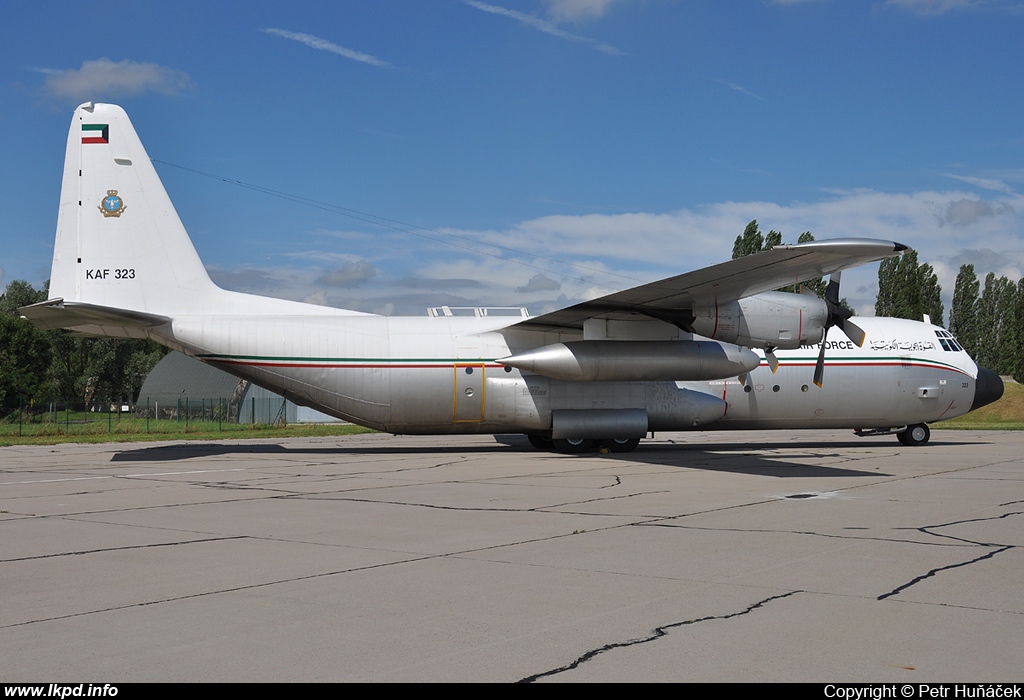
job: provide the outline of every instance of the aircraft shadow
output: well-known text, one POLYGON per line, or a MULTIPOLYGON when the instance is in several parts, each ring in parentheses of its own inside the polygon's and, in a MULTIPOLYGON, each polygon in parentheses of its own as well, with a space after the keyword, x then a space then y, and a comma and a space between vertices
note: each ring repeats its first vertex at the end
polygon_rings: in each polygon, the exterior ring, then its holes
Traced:
MULTIPOLYGON (((834 460, 850 457, 846 450, 890 446, 858 440, 841 442, 815 441, 782 444, 768 441, 749 442, 675 443, 644 444, 632 453, 600 455, 601 458, 637 464, 651 464, 688 469, 750 474, 783 478, 822 477, 885 477, 893 474, 876 470, 859 470, 837 465, 807 464, 808 459, 834 460), (753 454, 764 451, 768 454, 753 454)), ((220 443, 196 443, 144 447, 122 450, 111 457, 111 462, 162 462, 232 455, 330 455, 353 454, 404 455, 510 453, 539 454, 522 435, 496 435, 494 445, 436 446, 363 445, 350 447, 341 446, 295 447, 279 444, 256 444, 232 441, 220 443)), ((955 445, 968 443, 941 441, 940 445, 955 445)), ((560 455, 564 459, 578 458, 570 455, 560 455)), ((899 460, 898 452, 890 460, 899 460)), ((595 454, 581 456, 593 458, 595 454)))

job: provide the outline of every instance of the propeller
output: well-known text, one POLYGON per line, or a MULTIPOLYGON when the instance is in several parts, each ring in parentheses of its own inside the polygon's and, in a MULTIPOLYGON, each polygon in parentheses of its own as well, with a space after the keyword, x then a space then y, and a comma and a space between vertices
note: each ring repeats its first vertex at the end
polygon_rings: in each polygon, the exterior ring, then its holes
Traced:
POLYGON ((813 383, 820 388, 822 384, 824 367, 824 359, 828 329, 833 326, 838 326, 851 341, 859 347, 862 347, 865 339, 865 332, 849 319, 854 313, 841 304, 839 294, 841 272, 837 271, 831 275, 825 293, 824 301, 826 302, 828 314, 824 329, 813 378, 813 383))

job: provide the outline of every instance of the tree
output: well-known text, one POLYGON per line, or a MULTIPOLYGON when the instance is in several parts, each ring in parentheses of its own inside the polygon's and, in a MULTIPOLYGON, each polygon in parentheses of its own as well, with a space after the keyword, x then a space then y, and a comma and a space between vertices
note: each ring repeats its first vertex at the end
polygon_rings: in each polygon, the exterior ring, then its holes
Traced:
POLYGON ((88 402, 112 402, 133 401, 141 388, 142 383, 152 368, 168 351, 155 343, 145 340, 105 338, 88 338, 72 336, 65 331, 55 331, 53 338, 53 362, 51 368, 51 377, 60 397, 70 400, 88 402))
POLYGON ((1019 333, 1015 322, 1016 316, 1016 285, 1003 276, 997 278, 992 272, 986 276, 984 289, 979 304, 979 321, 984 336, 980 341, 977 359, 980 364, 1002 375, 1012 374, 1016 369, 1018 357, 1017 344, 1019 333))
POLYGON ((1017 370, 1019 359, 1019 332, 1016 320, 1017 285, 1005 277, 1000 277, 997 302, 998 308, 998 333, 997 337, 999 360, 998 373, 1004 375, 1013 375, 1017 370))
POLYGON ((46 290, 36 290, 27 282, 23 280, 14 280, 8 284, 4 292, 0 297, 0 314, 14 318, 19 318, 18 308, 29 305, 45 300, 47 296, 46 290))
POLYGON ((22 280, 15 280, 9 284, 0 299, 0 404, 8 409, 17 407, 22 400, 42 400, 48 397, 48 372, 51 356, 50 340, 47 334, 19 318, 17 308, 45 299, 46 293, 35 290, 30 284, 22 280))
POLYGON ((919 264, 916 251, 909 250, 900 257, 883 260, 879 265, 878 280, 879 291, 876 298, 875 315, 920 320, 927 314, 931 318, 932 324, 943 325, 944 307, 941 300, 941 288, 933 268, 927 263, 919 264))
POLYGON ((920 296, 923 314, 927 314, 934 324, 943 326, 944 306, 941 299, 941 287, 938 282, 938 277, 930 264, 923 264, 919 269, 921 292, 920 296))
POLYGON ((738 236, 734 243, 732 258, 735 259, 764 250, 764 238, 760 231, 756 220, 753 220, 747 224, 742 235, 738 236))
POLYGON ((897 292, 899 285, 897 279, 899 258, 888 258, 880 262, 878 272, 878 292, 876 296, 875 316, 895 316, 897 292))
POLYGON ((43 401, 56 398, 79 401, 130 401, 137 395, 142 383, 152 368, 168 351, 155 343, 145 340, 77 337, 64 330, 42 331, 19 317, 18 308, 45 300, 48 295, 46 289, 37 290, 24 280, 15 280, 9 284, 0 299, 0 404, 7 408, 17 407, 21 401, 43 401))
MULTIPOLYGON (((817 277, 803 282, 799 285, 796 285, 791 288, 783 288, 783 291, 799 291, 800 286, 810 290, 823 299, 824 297, 827 285, 823 277, 817 277)), ((798 244, 812 242, 816 239, 810 231, 804 231, 798 238, 798 244)), ((839 302, 845 307, 852 310, 844 298, 839 302)))
POLYGON ((949 330, 958 340, 961 346, 970 354, 976 357, 978 353, 979 334, 978 313, 979 295, 980 287, 973 264, 966 264, 961 266, 956 279, 949 319, 949 330))
MULTIPOLYGON (((783 244, 783 236, 781 232, 772 229, 767 235, 762 235, 758 227, 757 220, 752 220, 745 228, 744 233, 736 238, 733 249, 732 258, 735 259, 774 248, 783 244)), ((827 284, 819 277, 796 285, 788 285, 779 289, 778 291, 791 292, 798 292, 801 286, 808 288, 820 297, 823 297, 827 284)), ((813 235, 810 231, 806 231, 799 236, 798 243, 811 242, 815 240, 813 235)), ((846 305, 844 299, 842 304, 846 305)))
POLYGON ((1019 382, 1024 381, 1024 277, 1017 282, 1015 298, 1013 318, 1013 332, 1015 340, 1016 350, 1016 362, 1012 373, 1014 378, 1019 382))

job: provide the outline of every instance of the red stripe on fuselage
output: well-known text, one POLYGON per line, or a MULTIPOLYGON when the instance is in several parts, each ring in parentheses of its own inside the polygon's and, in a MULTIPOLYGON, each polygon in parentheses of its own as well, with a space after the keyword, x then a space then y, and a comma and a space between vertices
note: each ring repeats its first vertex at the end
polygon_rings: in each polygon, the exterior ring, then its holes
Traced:
MULTIPOLYGON (((864 367, 903 367, 904 363, 898 361, 878 362, 859 362, 827 361, 825 366, 864 367)), ((970 376, 966 371, 957 368, 923 362, 912 363, 912 367, 936 369, 958 373, 970 376)), ((790 361, 786 362, 780 361, 780 368, 784 366, 789 367, 811 367, 816 366, 816 361, 806 360, 790 361)), ((767 361, 762 361, 759 366, 764 367, 769 367, 767 361)))
POLYGON ((205 361, 211 363, 220 363, 259 367, 308 368, 362 369, 371 368, 401 368, 406 369, 410 368, 425 369, 429 368, 449 370, 454 366, 483 366, 489 368, 500 368, 504 366, 497 363, 474 363, 470 362, 444 365, 438 364, 414 364, 380 363, 344 364, 330 363, 313 363, 233 360, 227 359, 210 359, 205 361))

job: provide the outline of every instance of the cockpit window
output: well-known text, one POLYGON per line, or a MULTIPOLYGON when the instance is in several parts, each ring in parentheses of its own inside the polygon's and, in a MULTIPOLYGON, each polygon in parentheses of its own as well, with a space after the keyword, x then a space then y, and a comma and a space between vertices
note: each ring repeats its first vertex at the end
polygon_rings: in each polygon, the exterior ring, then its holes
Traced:
POLYGON ((945 351, 962 352, 963 349, 951 334, 945 330, 936 330, 935 333, 941 345, 945 351))

